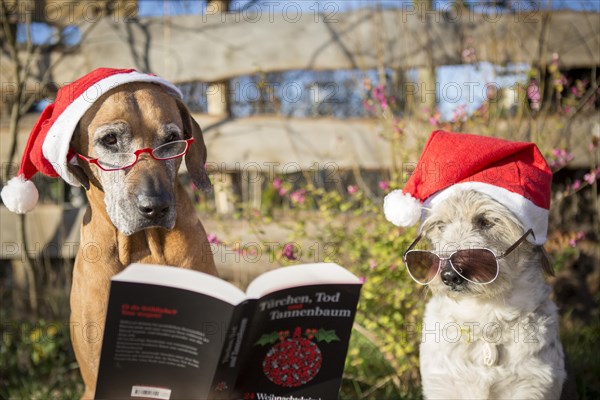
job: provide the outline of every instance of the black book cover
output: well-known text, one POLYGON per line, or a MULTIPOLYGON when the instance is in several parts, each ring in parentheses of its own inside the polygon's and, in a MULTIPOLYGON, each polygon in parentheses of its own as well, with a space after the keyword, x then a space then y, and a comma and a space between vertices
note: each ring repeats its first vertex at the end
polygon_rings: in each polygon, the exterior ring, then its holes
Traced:
POLYGON ((113 281, 111 287, 95 399, 109 399, 137 397, 176 399, 206 399, 218 364, 229 323, 234 312, 234 306, 212 297, 182 289, 152 285, 113 281))

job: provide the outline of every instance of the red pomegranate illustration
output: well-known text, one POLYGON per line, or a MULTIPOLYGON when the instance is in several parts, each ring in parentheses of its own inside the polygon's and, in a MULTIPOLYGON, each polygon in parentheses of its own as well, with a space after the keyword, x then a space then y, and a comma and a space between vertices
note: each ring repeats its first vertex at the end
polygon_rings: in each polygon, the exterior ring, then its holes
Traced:
POLYGON ((274 384, 285 387, 298 387, 306 384, 316 377, 320 370, 323 360, 321 351, 317 345, 312 339, 329 342, 339 339, 333 330, 329 331, 312 329, 306 329, 303 337, 301 328, 296 326, 293 336, 289 338, 289 331, 280 331, 263 335, 256 345, 263 345, 278 342, 268 350, 262 364, 263 373, 274 384))

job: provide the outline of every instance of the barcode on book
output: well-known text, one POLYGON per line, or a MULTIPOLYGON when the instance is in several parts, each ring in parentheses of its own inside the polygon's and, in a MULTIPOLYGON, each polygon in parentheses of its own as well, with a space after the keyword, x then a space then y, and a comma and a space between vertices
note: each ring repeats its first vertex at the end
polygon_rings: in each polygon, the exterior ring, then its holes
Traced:
POLYGON ((145 386, 132 386, 131 397, 136 398, 154 399, 165 400, 169 400, 171 395, 171 389, 155 387, 145 386))

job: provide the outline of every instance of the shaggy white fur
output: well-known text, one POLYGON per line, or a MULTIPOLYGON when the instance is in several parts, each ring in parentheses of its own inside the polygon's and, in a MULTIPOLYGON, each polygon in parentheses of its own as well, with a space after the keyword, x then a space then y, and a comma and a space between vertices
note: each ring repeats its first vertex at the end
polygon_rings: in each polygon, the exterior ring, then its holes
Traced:
MULTIPOLYGON (((429 285, 433 295, 426 308, 420 345, 421 372, 424 394, 427 399, 559 399, 566 376, 563 351, 559 336, 557 308, 549 298, 550 290, 543 277, 540 248, 525 241, 512 253, 500 261, 500 270, 497 280, 487 285, 464 282, 457 287, 444 284, 439 273, 429 285)), ((456 194, 431 209, 422 226, 422 232, 431 247, 441 255, 447 254, 458 248, 486 247, 500 255, 524 233, 524 229, 514 215, 503 206, 486 195, 473 191, 464 191, 456 194)))

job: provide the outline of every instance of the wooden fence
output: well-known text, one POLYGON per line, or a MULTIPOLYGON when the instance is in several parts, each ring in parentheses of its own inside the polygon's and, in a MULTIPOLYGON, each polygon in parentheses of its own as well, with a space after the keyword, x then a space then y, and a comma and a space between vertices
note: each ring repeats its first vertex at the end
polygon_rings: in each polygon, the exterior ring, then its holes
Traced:
MULTIPOLYGON (((600 14, 568 11, 532 11, 500 15, 496 13, 483 14, 460 8, 433 11, 408 6, 397 10, 362 9, 346 13, 329 12, 313 13, 260 13, 254 12, 172 16, 163 18, 138 18, 128 14, 94 18, 82 26, 82 42, 74 48, 40 55, 34 64, 34 74, 38 79, 51 67, 51 81, 59 84, 70 82, 94 68, 109 65, 113 67, 134 68, 158 74, 176 83, 203 81, 209 83, 208 114, 195 115, 205 130, 210 162, 219 173, 238 172, 252 163, 281 172, 287 166, 294 164, 304 169, 331 162, 338 168, 388 169, 393 161, 389 145, 380 135, 381 128, 376 121, 367 119, 341 120, 330 118, 308 119, 268 116, 233 119, 228 113, 227 80, 242 75, 292 70, 391 69, 401 70, 462 63, 462 50, 472 46, 478 61, 487 61, 497 64, 525 63, 545 66, 556 52, 563 68, 594 67, 600 66, 600 14)), ((586 145, 590 134, 600 130, 600 115, 565 121, 557 118, 515 126, 505 121, 498 121, 496 135, 522 139, 532 130, 544 135, 543 142, 548 148, 571 144, 583 166, 587 163, 586 145)), ((406 161, 414 162, 431 127, 424 120, 404 121, 406 161)), ((48 243, 63 222, 64 212, 55 210, 47 221, 53 220, 33 243, 48 243)), ((232 209, 226 194, 232 180, 220 179, 216 189, 217 206, 222 210, 232 209)), ((7 74, 12 69, 9 57, 1 57, 2 96, 10 92, 11 84, 7 74)), ((8 142, 6 121, 0 127, 0 153, 4 161, 8 142)), ((36 116, 26 116, 18 144, 22 147, 36 116)), ((8 218, 3 208, 2 243, 16 243, 4 220, 8 218)), ((29 91, 43 90, 33 78, 29 83, 29 91)), ((3 249, 1 258, 12 258, 11 248, 3 249)), ((59 246, 57 256, 63 256, 64 247, 59 246)), ((79 218, 74 210, 68 218, 79 218)), ((77 233, 67 232, 67 238, 77 233)))

